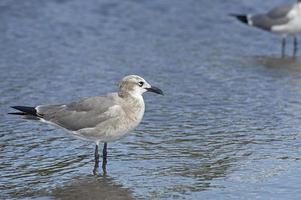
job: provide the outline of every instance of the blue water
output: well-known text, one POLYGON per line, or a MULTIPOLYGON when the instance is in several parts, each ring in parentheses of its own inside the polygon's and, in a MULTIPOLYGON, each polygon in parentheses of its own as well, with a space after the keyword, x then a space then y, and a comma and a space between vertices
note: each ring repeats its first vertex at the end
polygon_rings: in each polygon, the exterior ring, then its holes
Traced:
MULTIPOLYGON (((76 0, 0 0, 0 170, 0 199, 202 199, 301 199, 301 63, 300 59, 280 58, 280 39, 268 33, 247 27, 229 17, 227 13, 261 12, 275 5, 287 2, 279 0, 265 2, 257 0, 248 1, 154 0, 92 0, 88 1, 76 0), (33 105, 62 103, 90 96, 100 95, 116 90, 118 81, 127 74, 138 74, 152 84, 161 88, 166 93, 163 97, 151 94, 145 94, 146 112, 143 121, 132 134, 119 141, 108 144, 109 155, 106 176, 92 177, 94 144, 78 140, 61 130, 46 124, 26 121, 6 114, 12 105, 33 105)), ((291 43, 288 47, 288 54, 292 54, 291 43)))

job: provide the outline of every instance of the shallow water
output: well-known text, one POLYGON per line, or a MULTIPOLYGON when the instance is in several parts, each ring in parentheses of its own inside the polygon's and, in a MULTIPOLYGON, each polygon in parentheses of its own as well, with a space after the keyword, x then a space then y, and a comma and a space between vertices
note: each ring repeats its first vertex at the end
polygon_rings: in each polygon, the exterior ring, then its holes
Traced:
POLYGON ((301 199, 301 142, 301 59, 280 58, 280 39, 267 33, 243 26, 226 15, 231 12, 258 12, 270 7, 270 3, 257 0, 229 1, 166 0, 140 1, 93 0, 89 1, 75 0, 29 0, 25 1, 1 0, 0 5, 0 96, 0 199, 141 199, 301 199), (12 105, 30 105, 62 103, 89 96, 99 95, 116 90, 118 81, 126 74, 139 74, 152 84, 161 88, 166 93, 163 97, 152 94, 145 94, 146 110, 143 122, 132 134, 117 142, 109 144, 108 172, 106 176, 92 177, 94 145, 71 137, 61 130, 45 124, 30 122, 6 114, 12 105))

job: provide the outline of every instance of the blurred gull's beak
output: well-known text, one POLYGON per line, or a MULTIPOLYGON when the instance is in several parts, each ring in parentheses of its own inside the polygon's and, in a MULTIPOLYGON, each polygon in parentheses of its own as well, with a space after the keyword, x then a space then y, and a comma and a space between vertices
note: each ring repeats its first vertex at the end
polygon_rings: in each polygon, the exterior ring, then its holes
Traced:
POLYGON ((160 89, 156 87, 152 86, 150 88, 146 88, 147 91, 156 93, 162 95, 163 95, 163 91, 160 89))

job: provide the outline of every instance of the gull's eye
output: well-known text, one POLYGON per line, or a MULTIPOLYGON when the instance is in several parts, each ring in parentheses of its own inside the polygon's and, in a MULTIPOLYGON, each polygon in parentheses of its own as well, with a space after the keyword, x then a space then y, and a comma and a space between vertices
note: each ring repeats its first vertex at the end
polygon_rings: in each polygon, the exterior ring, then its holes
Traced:
POLYGON ((137 83, 139 84, 138 85, 141 87, 145 84, 143 83, 145 82, 141 81, 137 83))

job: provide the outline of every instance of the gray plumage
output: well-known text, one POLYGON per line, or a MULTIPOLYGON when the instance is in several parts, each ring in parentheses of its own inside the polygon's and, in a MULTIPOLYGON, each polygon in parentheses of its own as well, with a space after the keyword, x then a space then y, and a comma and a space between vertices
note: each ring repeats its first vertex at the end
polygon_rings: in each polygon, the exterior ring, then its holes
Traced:
MULTIPOLYGON (((115 105, 121 104, 121 98, 118 103, 118 95, 113 93, 103 97, 93 97, 77 102, 73 102, 68 104, 52 105, 45 105, 36 107, 38 116, 45 120, 61 126, 71 131, 76 131, 85 128, 89 128, 94 127, 104 121, 114 116, 113 112, 109 115, 105 113, 109 110, 109 109, 115 105)), ((115 116, 116 115, 124 114, 120 112, 115 112, 115 116)))
POLYGON ((286 24, 288 23, 290 19, 289 20, 288 14, 291 10, 293 6, 289 5, 282 5, 284 6, 279 6, 273 9, 267 13, 265 14, 261 14, 255 15, 250 17, 250 22, 252 25, 253 26, 260 28, 264 30, 270 31, 273 26, 286 24))
POLYGON ((293 6, 291 5, 280 5, 282 6, 278 6, 273 9, 267 13, 267 16, 271 18, 272 19, 276 19, 283 18, 287 17, 288 13, 292 10, 293 6))
POLYGON ((75 102, 65 105, 38 106, 36 109, 38 115, 42 117, 42 119, 62 127, 73 132, 74 135, 83 139, 92 140, 111 141, 117 139, 127 132, 135 128, 140 122, 143 116, 144 110, 144 104, 135 99, 130 96, 122 98, 116 93, 112 93, 105 96, 93 97, 77 102, 75 102))
POLYGON ((251 17, 251 20, 252 26, 260 28, 267 31, 271 31, 272 27, 277 25, 281 25, 285 24, 289 22, 289 19, 286 17, 276 18, 272 18, 267 15, 255 15, 251 17))

